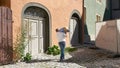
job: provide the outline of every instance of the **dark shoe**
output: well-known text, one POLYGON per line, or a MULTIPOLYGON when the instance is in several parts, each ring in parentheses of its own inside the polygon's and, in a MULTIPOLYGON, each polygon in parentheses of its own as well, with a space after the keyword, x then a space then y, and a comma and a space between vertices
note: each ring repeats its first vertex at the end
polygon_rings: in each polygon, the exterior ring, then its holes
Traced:
POLYGON ((61 62, 63 62, 63 59, 58 60, 61 62))

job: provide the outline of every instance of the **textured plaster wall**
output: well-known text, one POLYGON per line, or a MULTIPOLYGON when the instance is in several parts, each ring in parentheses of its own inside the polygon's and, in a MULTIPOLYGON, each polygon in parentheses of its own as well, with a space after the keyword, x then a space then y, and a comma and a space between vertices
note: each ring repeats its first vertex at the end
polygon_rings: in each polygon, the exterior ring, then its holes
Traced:
MULTIPOLYGON (((51 23, 50 21, 51 26, 50 31, 51 29, 51 41, 52 45, 55 44, 57 44, 56 34, 55 29, 60 27, 64 26, 68 27, 69 26, 69 22, 71 15, 72 11, 75 10, 79 11, 81 17, 83 12, 82 11, 83 4, 83 0, 11 0, 11 7, 13 15, 13 22, 14 20, 13 27, 13 35, 14 41, 15 41, 17 33, 20 32, 20 29, 22 21, 21 19, 22 15, 21 17, 23 7, 28 3, 32 2, 34 3, 38 3, 46 7, 49 11, 51 16, 51 21, 50 19, 51 23)), ((67 40, 67 45, 69 45, 69 37, 67 40)))
MULTIPOLYGON (((90 34, 91 40, 95 40, 95 30, 96 16, 97 14, 101 16, 101 20, 102 22, 104 17, 106 5, 106 0, 100 0, 103 2, 100 3, 96 1, 98 0, 84 0, 84 5, 86 8, 86 22, 85 22, 87 26, 88 32, 89 36, 90 34)), ((86 32, 85 31, 85 33, 86 33, 86 32)))
POLYGON ((120 33, 119 35, 120 29, 120 27, 117 25, 120 25, 119 22, 115 21, 117 20, 114 20, 110 21, 100 22, 96 23, 96 45, 97 47, 112 51, 113 52, 117 53, 119 48, 117 47, 120 47, 119 45, 120 43, 117 42, 120 42, 119 38, 120 36, 119 37, 120 33))

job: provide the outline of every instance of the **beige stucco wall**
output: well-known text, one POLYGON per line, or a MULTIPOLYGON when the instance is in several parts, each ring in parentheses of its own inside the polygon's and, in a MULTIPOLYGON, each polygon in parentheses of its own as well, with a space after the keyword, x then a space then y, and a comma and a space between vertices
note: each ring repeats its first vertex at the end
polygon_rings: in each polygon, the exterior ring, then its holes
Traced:
MULTIPOLYGON (((71 16, 72 11, 75 10, 79 11, 81 17, 83 12, 82 10, 83 2, 83 0, 11 0, 11 7, 13 15, 13 22, 14 20, 13 25, 13 35, 14 41, 15 41, 17 33, 20 32, 21 22, 22 21, 21 18, 22 16, 21 15, 23 7, 28 3, 33 2, 38 3, 46 7, 49 11, 51 15, 51 29, 50 27, 51 31, 51 39, 52 37, 51 41, 52 45, 55 44, 57 44, 56 34, 55 29, 60 27, 64 26, 68 27, 69 25, 69 20, 71 16)), ((69 36, 68 36, 67 41, 67 45, 69 45, 69 41, 68 40, 69 40, 69 36)))
MULTIPOLYGON (((119 31, 117 25, 118 22, 116 20, 112 20, 110 21, 100 22, 96 23, 96 46, 110 51, 117 53, 118 51, 118 47, 120 43, 118 43, 119 38, 117 37, 119 36, 118 31, 119 31)), ((120 26, 119 27, 120 29, 120 26)))
POLYGON ((117 48, 119 55, 120 53, 120 19, 118 19, 117 21, 116 19, 117 25, 117 48))

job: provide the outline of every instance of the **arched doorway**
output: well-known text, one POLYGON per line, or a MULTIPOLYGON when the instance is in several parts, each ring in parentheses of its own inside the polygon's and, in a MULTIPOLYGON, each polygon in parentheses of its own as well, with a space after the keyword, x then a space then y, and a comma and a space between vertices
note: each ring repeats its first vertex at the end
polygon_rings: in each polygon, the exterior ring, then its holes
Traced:
POLYGON ((70 38, 70 44, 73 46, 80 46, 78 45, 82 44, 82 22, 80 17, 78 13, 74 12, 73 13, 71 17, 69 25, 70 33, 69 32, 70 38))
POLYGON ((28 52, 32 54, 33 55, 37 55, 46 51, 50 44, 50 31, 49 33, 50 29, 49 31, 50 27, 49 20, 49 16, 47 12, 47 11, 40 7, 36 6, 30 6, 26 8, 23 12, 23 24, 25 27, 26 30, 27 28, 27 33, 26 37, 27 45, 25 50, 26 54, 28 52))

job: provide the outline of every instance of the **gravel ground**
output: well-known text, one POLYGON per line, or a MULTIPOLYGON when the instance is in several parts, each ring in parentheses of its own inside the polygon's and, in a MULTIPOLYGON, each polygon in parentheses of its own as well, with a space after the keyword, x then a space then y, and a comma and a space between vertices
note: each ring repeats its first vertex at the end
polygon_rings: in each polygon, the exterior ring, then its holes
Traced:
POLYGON ((79 50, 77 50, 77 51, 70 54, 72 57, 72 58, 67 59, 67 61, 75 63, 88 68, 120 68, 120 57, 114 57, 115 54, 101 49, 97 49, 83 48, 79 48, 79 50))
POLYGON ((70 53, 66 53, 65 58, 66 59, 62 62, 59 62, 59 55, 55 56, 50 55, 42 54, 38 56, 37 55, 37 60, 34 60, 31 62, 30 63, 20 62, 13 64, 4 65, 0 66, 0 68, 120 68, 120 59, 119 57, 115 58, 112 57, 114 54, 101 49, 92 48, 84 47, 82 48, 78 48, 78 50, 74 52, 70 53))

